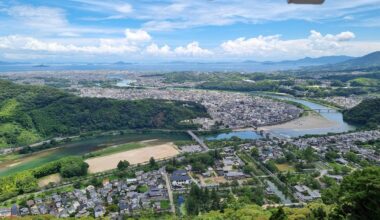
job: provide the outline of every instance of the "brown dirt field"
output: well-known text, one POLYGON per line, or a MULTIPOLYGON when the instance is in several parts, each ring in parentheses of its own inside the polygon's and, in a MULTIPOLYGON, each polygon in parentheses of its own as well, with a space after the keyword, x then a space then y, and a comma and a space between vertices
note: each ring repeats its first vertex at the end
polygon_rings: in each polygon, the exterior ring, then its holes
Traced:
POLYGON ((151 157, 153 157, 157 160, 171 157, 175 156, 179 154, 179 152, 175 145, 171 142, 166 143, 153 146, 136 149, 127 151, 99 157, 91 158, 85 161, 89 164, 89 172, 92 173, 101 172, 117 168, 116 167, 120 160, 127 160, 131 165, 136 164, 148 162, 151 157))

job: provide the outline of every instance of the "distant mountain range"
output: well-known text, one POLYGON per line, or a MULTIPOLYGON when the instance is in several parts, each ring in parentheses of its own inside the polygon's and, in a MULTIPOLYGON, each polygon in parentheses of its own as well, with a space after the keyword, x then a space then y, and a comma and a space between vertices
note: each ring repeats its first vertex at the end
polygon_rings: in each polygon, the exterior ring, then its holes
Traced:
MULTIPOLYGON (((361 57, 339 56, 326 56, 315 58, 306 57, 298 60, 270 61, 256 61, 252 60, 240 61, 226 61, 210 62, 188 61, 177 61, 175 60, 168 62, 155 63, 166 65, 174 64, 178 71, 178 68, 189 69, 206 69, 209 71, 226 68, 225 66, 231 67, 232 66, 245 71, 251 71, 246 69, 255 69, 255 71, 289 70, 296 69, 307 71, 329 71, 352 70, 357 70, 371 68, 380 68, 380 50, 361 57)), ((136 63, 119 61, 114 63, 104 63, 100 65, 110 65, 119 66, 138 65, 143 66, 152 64, 136 63)), ((24 64, 28 64, 28 63, 0 61, 0 65, 8 65, 8 66, 24 64)), ((99 65, 94 63, 88 63, 87 66, 99 65)), ((42 65, 38 67, 46 67, 42 65)))
POLYGON ((380 68, 380 51, 376 51, 376 52, 371 53, 364 56, 355 58, 349 59, 345 61, 339 62, 332 64, 328 64, 315 67, 306 68, 307 70, 322 71, 331 71, 352 70, 356 70, 372 68, 380 68))
POLYGON ((135 63, 127 62, 119 61, 112 64, 117 65, 131 65, 135 63))
POLYGON ((355 57, 345 56, 326 56, 322 57, 314 58, 306 57, 302 59, 294 60, 288 60, 276 62, 272 62, 268 61, 267 62, 263 62, 263 64, 272 65, 295 65, 299 66, 300 65, 304 66, 319 65, 333 64, 350 60, 354 58, 355 57))

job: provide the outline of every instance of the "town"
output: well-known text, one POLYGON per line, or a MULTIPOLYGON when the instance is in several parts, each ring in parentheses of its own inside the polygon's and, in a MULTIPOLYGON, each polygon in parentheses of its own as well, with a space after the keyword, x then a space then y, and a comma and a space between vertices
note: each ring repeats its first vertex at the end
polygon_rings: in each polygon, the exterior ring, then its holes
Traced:
POLYGON ((206 107, 211 119, 203 118, 194 119, 195 122, 202 124, 204 129, 209 129, 216 125, 216 128, 240 128, 253 127, 276 124, 288 121, 297 118, 302 114, 303 110, 293 105, 266 98, 239 93, 235 93, 195 90, 182 90, 174 89, 170 90, 156 89, 118 89, 84 88, 80 90, 80 96, 85 97, 102 97, 126 100, 153 99, 171 100, 192 101, 200 103, 206 107))
POLYGON ((146 210, 152 210, 156 213, 174 213, 179 210, 182 205, 181 198, 185 197, 193 185, 200 188, 207 188, 215 191, 223 197, 228 189, 239 187, 251 187, 264 190, 263 200, 258 202, 265 205, 280 203, 287 205, 302 206, 307 202, 321 199, 321 192, 330 186, 335 181, 339 182, 353 170, 363 166, 363 162, 380 165, 380 159, 375 150, 363 147, 360 143, 366 143, 380 138, 380 130, 369 130, 335 135, 288 139, 268 138, 253 140, 229 140, 227 145, 210 149, 204 149, 196 144, 180 146, 186 151, 182 154, 163 163, 152 170, 144 172, 142 168, 135 167, 128 177, 110 179, 106 177, 100 178, 95 183, 91 182, 69 191, 46 193, 37 193, 31 197, 25 197, 19 205, 15 204, 7 208, 0 208, 0 216, 19 216, 49 214, 58 217, 81 217, 86 216, 101 217, 106 216, 116 220, 119 216, 139 216, 146 210), (336 156, 329 158, 331 150, 336 156), (349 155, 354 153, 355 159, 349 155))

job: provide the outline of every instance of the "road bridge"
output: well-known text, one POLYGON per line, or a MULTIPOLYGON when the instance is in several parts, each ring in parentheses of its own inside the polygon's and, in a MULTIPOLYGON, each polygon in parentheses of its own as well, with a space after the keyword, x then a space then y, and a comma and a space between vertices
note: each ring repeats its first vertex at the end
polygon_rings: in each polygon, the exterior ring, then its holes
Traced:
POLYGON ((314 111, 320 113, 336 113, 339 111, 335 109, 324 109, 320 108, 322 109, 308 109, 304 111, 314 111))
POLYGON ((206 144, 205 144, 203 140, 202 140, 196 135, 191 131, 189 129, 187 132, 193 139, 194 140, 206 151, 210 150, 209 149, 206 144))

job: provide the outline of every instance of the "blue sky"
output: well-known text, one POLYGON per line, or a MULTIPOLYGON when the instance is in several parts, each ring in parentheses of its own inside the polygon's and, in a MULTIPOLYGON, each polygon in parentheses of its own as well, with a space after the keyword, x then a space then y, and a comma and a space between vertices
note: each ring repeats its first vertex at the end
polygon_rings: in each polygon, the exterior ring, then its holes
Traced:
POLYGON ((118 60, 147 62, 154 61, 184 60, 205 61, 236 60, 277 60, 302 58, 306 56, 315 57, 331 55, 341 55, 360 56, 380 49, 380 0, 326 0, 325 5, 288 5, 286 0, 132 0, 0 0, 0 60, 63 62, 113 62, 118 60))

